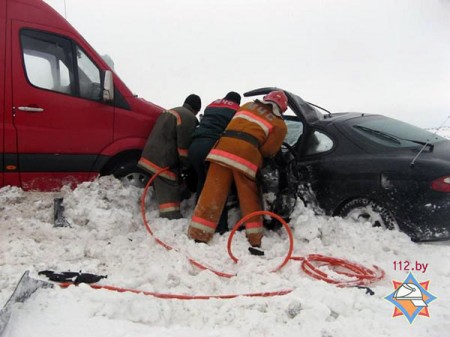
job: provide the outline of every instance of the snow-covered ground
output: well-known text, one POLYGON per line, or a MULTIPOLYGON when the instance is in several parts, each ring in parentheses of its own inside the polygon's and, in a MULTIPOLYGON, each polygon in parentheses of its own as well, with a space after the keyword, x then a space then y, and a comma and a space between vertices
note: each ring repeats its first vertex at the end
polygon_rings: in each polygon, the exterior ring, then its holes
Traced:
MULTIPOLYGON (((147 200, 147 216, 156 236, 177 249, 170 251, 157 244, 144 227, 140 211, 141 190, 124 186, 110 177, 104 177, 92 182, 84 183, 74 190, 64 188, 58 193, 25 192, 18 188, 6 187, 0 189, 0 307, 6 302, 23 272, 30 269, 33 278, 43 278, 37 274, 40 270, 77 271, 109 275, 100 284, 160 293, 192 295, 229 295, 292 289, 288 295, 268 297, 239 297, 231 299, 187 300, 164 299, 127 292, 122 293, 105 290, 95 290, 86 285, 66 288, 40 289, 24 303, 16 305, 4 335, 9 337, 104 336, 306 336, 310 337, 421 336, 438 337, 447 336, 450 329, 450 263, 450 248, 448 244, 419 244, 411 242, 406 235, 340 219, 314 215, 313 211, 298 204, 291 225, 294 236, 294 255, 301 256, 316 253, 348 259, 367 266, 377 265, 387 273, 384 279, 370 286, 376 295, 371 296, 357 288, 340 288, 312 279, 301 270, 298 262, 291 261, 278 272, 269 272, 280 264, 288 249, 286 233, 268 232, 263 241, 264 257, 250 256, 247 251, 247 243, 242 232, 236 234, 233 243, 233 253, 241 260, 236 265, 228 258, 226 247, 228 234, 215 236, 210 245, 196 244, 186 238, 188 220, 193 208, 193 197, 182 204, 185 219, 172 221, 158 219, 154 199, 150 194, 147 200), (392 280, 403 282, 409 273, 398 268, 400 261, 427 263, 426 273, 415 271, 414 275, 419 282, 430 281, 429 292, 438 298, 429 305, 429 317, 418 316, 412 325, 405 317, 392 317, 394 306, 384 298, 394 291, 392 280), (55 197, 63 197, 66 217, 71 227, 53 228, 53 201, 55 197), (201 271, 189 262, 188 256, 221 271, 238 275, 231 278, 220 277, 209 271, 201 271)), ((442 128, 438 133, 450 139, 450 128, 442 128)))

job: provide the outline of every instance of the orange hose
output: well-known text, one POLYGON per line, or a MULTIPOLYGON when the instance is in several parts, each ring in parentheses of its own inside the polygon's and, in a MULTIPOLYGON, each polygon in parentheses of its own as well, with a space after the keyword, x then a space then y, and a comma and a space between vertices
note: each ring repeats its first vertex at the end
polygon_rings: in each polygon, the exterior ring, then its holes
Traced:
MULTIPOLYGON (((146 296, 151 296, 164 299, 194 300, 217 299, 228 299, 235 298, 240 296, 251 297, 265 297, 280 296, 285 295, 291 292, 291 289, 278 291, 268 292, 251 293, 239 294, 215 295, 196 295, 174 294, 145 291, 127 288, 123 288, 109 285, 88 284, 91 288, 96 289, 100 289, 112 291, 123 292, 129 292, 137 294, 142 294, 146 296)), ((65 288, 75 285, 74 283, 70 282, 64 282, 60 283, 60 287, 65 288)))
POLYGON ((144 189, 144 191, 141 197, 141 213, 145 227, 149 233, 154 238, 157 243, 161 245, 168 250, 172 250, 173 248, 165 243, 155 236, 148 223, 146 215, 145 200, 149 188, 151 184, 158 175, 170 169, 168 168, 170 167, 166 167, 160 170, 150 178, 144 189))
MULTIPOLYGON (((238 228, 250 218, 259 215, 268 215, 277 220, 282 224, 288 234, 289 244, 289 248, 286 256, 281 264, 271 272, 277 272, 286 265, 289 260, 301 261, 301 269, 308 275, 314 278, 342 287, 347 287, 361 285, 366 285, 382 279, 385 275, 384 271, 380 268, 376 266, 370 269, 356 263, 351 262, 347 260, 315 254, 307 255, 306 257, 296 256, 292 256, 294 242, 292 232, 288 224, 278 215, 272 212, 266 211, 256 211, 241 218, 234 226, 228 238, 227 247, 228 253, 231 259, 237 264, 238 260, 232 252, 231 247, 232 240, 238 228), (327 265, 332 268, 335 273, 349 277, 351 280, 336 280, 317 268, 312 262, 321 262, 320 267, 327 265), (347 270, 351 272, 343 271, 347 270)), ((177 295, 154 293, 108 286, 95 286, 95 287, 119 291, 129 291, 164 298, 193 299, 218 298, 232 298, 238 296, 275 296, 290 293, 293 289, 284 290, 275 292, 269 292, 239 295, 223 295, 201 296, 177 295)), ((155 178, 170 167, 166 167, 154 174, 146 185, 141 198, 141 211, 145 227, 151 236, 152 235, 157 243, 169 250, 175 249, 155 236, 148 223, 146 215, 145 200, 149 187, 155 178)), ((190 262, 202 270, 208 270, 221 277, 230 278, 237 275, 221 272, 205 266, 194 259, 188 257, 190 262)))
POLYGON ((366 285, 382 279, 385 275, 385 272, 380 268, 374 265, 372 270, 361 265, 348 261, 348 260, 325 256, 318 254, 312 254, 300 259, 302 259, 301 267, 304 272, 312 277, 341 287, 345 287, 366 285), (351 278, 348 280, 340 280, 334 279, 320 270, 310 262, 323 262, 319 266, 328 265, 336 268, 332 270, 338 274, 351 278), (348 270, 352 272, 348 273, 343 270, 348 270))
MULTIPOLYGON (((143 220, 145 227, 150 235, 154 238, 156 242, 168 250, 173 250, 174 248, 164 242, 155 236, 149 225, 147 220, 146 213, 145 201, 148 190, 151 184, 157 176, 166 171, 169 170, 169 167, 165 167, 160 170, 153 175, 149 180, 144 189, 144 191, 141 197, 141 212, 143 220)), ((221 277, 230 278, 236 276, 235 274, 226 273, 219 271, 213 269, 205 266, 189 257, 187 257, 191 263, 202 270, 208 270, 221 277)))
MULTIPOLYGON (((287 232, 289 240, 289 248, 286 257, 280 265, 272 271, 277 271, 286 265, 289 260, 301 261, 301 268, 305 273, 314 278, 342 287, 365 285, 382 279, 386 273, 380 268, 375 265, 373 270, 347 260, 325 256, 317 254, 312 254, 305 257, 296 256, 292 256, 294 242, 292 232, 288 224, 277 214, 267 211, 257 211, 247 215, 234 225, 227 242, 227 249, 230 257, 236 264, 238 260, 233 254, 231 248, 232 240, 237 229, 250 218, 259 215, 268 215, 277 220, 281 223, 287 232), (338 280, 334 279, 316 267, 312 262, 319 262, 321 266, 327 265, 331 267, 335 267, 334 272, 341 275, 351 278, 350 280, 338 280), (347 268, 350 272, 343 271, 347 268)), ((225 299, 235 298, 239 296, 254 297, 268 297, 285 295, 293 291, 293 289, 289 289, 277 291, 239 294, 215 295, 196 295, 174 294, 145 291, 108 285, 92 284, 87 284, 94 289, 101 289, 120 292, 128 292, 165 299, 192 300, 225 299)), ((141 198, 141 211, 144 224, 149 234, 154 238, 157 243, 169 250, 175 249, 155 236, 148 223, 146 215, 145 204, 145 199, 151 184, 156 177, 163 172, 170 168, 167 167, 162 169, 152 176, 145 188, 141 198)), ((191 263, 203 270, 209 270, 219 276, 229 278, 237 275, 233 274, 225 273, 207 267, 191 258, 188 258, 191 263)), ((59 287, 66 288, 75 284, 72 282, 62 282, 59 287)))
POLYGON ((284 267, 291 258, 293 250, 293 237, 292 232, 289 227, 285 220, 278 215, 272 212, 266 211, 256 211, 249 214, 240 219, 234 226, 230 234, 228 239, 227 246, 228 253, 231 259, 237 264, 238 260, 233 254, 231 248, 231 243, 235 233, 239 228, 243 224, 250 218, 255 216, 262 215, 268 215, 274 218, 280 222, 284 227, 288 233, 289 243, 289 249, 287 254, 285 258, 282 263, 278 267, 273 270, 273 272, 277 271, 284 267))

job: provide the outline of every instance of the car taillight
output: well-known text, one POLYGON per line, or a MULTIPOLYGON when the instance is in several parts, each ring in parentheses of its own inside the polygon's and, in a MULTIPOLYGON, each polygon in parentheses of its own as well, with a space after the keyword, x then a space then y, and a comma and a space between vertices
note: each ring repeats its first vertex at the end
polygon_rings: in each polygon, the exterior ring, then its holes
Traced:
POLYGON ((445 176, 434 180, 431 185, 432 189, 436 191, 443 192, 450 192, 450 176, 445 176))

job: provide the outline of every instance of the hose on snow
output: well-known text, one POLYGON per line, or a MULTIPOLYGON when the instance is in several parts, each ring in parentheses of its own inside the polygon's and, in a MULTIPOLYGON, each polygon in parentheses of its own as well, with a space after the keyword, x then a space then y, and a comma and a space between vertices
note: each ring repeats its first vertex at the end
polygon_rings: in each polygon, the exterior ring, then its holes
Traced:
MULTIPOLYGON (((315 254, 308 255, 304 257, 298 256, 292 256, 294 246, 294 242, 292 232, 285 220, 275 213, 267 211, 256 211, 245 216, 236 223, 230 233, 227 244, 228 255, 235 263, 239 263, 232 251, 232 240, 237 230, 250 218, 259 215, 267 215, 279 221, 287 232, 289 243, 289 249, 282 263, 276 268, 272 272, 280 271, 290 260, 301 262, 301 269, 308 275, 316 279, 341 287, 365 286, 380 280, 384 278, 385 272, 380 268, 374 265, 372 269, 344 259, 315 254), (332 273, 324 272, 327 268, 332 270, 332 273)), ((172 250, 173 248, 155 236, 152 231, 147 220, 146 213, 145 201, 149 186, 158 175, 170 168, 166 167, 154 174, 148 182, 141 197, 141 211, 145 227, 158 243, 167 249, 172 250)), ((229 278, 237 275, 235 274, 225 273, 206 266, 188 256, 190 262, 201 269, 205 270, 209 270, 219 276, 229 278)))
MULTIPOLYGON (((371 269, 350 261, 343 259, 325 256, 318 254, 312 254, 304 257, 298 256, 292 256, 294 244, 292 232, 285 220, 275 213, 267 211, 256 211, 245 216, 236 223, 230 233, 227 244, 227 249, 229 257, 236 263, 239 261, 232 252, 232 241, 236 232, 249 218, 260 215, 270 216, 280 222, 286 231, 288 236, 289 244, 289 249, 282 263, 271 272, 276 272, 280 270, 290 261, 300 261, 301 268, 305 273, 313 278, 341 287, 363 287, 382 279, 386 273, 380 268, 375 266, 371 269), (331 270, 335 275, 329 272, 325 272, 325 269, 331 270)), ((231 299, 239 296, 256 297, 269 297, 287 295, 295 289, 288 289, 276 291, 250 293, 217 295, 197 295, 175 294, 157 292, 153 292, 107 285, 85 283, 93 289, 100 289, 119 292, 129 292, 164 299, 193 300, 224 299, 231 299)), ((147 220, 145 200, 148 193, 149 188, 156 177, 170 168, 167 167, 160 170, 151 177, 145 187, 141 199, 141 212, 145 228, 158 244, 169 250, 175 250, 174 248, 157 237, 153 232, 147 220)), ((201 263, 189 257, 187 257, 192 264, 203 270, 208 270, 221 277, 228 278, 236 276, 236 274, 227 273, 216 270, 201 263)), ((69 282, 60 282, 60 285, 63 289, 73 285, 78 285, 75 281, 69 282)))

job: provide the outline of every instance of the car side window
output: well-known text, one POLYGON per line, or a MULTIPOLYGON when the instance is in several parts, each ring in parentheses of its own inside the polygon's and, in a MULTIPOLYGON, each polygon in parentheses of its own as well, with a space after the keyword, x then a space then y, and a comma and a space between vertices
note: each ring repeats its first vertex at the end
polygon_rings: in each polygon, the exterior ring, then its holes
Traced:
POLYGON ((303 123, 297 119, 290 119, 289 116, 285 119, 285 121, 288 131, 286 136, 284 142, 288 143, 290 146, 294 146, 298 141, 303 132, 303 123))
POLYGON ((84 52, 69 39, 53 34, 27 29, 21 30, 21 42, 25 68, 27 78, 33 86, 57 92, 71 95, 93 100, 101 100, 101 71, 84 52))
POLYGON ((308 140, 306 146, 306 155, 311 155, 325 152, 331 150, 333 147, 333 143, 332 139, 322 132, 315 130, 311 136, 308 140))

